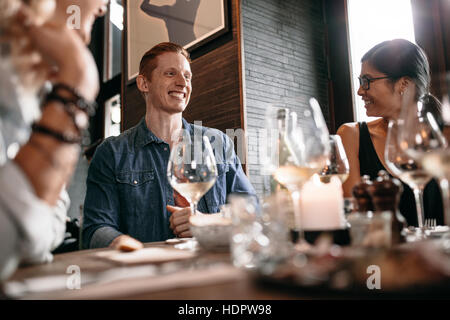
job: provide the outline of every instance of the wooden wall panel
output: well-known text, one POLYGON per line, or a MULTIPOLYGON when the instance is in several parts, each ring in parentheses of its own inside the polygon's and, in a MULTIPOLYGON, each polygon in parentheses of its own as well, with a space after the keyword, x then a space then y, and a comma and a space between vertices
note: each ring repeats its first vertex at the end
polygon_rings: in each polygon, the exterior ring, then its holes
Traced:
POLYGON ((431 85, 431 93, 435 95, 440 99, 448 92, 447 84, 445 80, 446 75, 450 74, 450 7, 450 1, 446 0, 413 0, 412 4, 414 23, 414 28, 416 41, 426 52, 429 60, 432 78, 431 85))
POLYGON ((351 83, 350 50, 348 32, 348 20, 346 0, 323 0, 325 22, 326 26, 327 40, 328 76, 330 112, 330 133, 335 133, 340 126, 344 123, 355 121, 354 117, 352 88, 351 83))
MULTIPOLYGON (((201 121, 204 126, 217 128, 223 131, 228 128, 239 128, 244 126, 243 120, 242 75, 242 67, 240 55, 240 19, 239 0, 229 0, 229 14, 231 18, 230 32, 214 40, 205 47, 191 53, 192 60, 191 67, 193 74, 192 84, 193 88, 190 102, 183 115, 189 122, 201 121)), ((129 128, 137 123, 145 113, 145 104, 143 99, 140 95, 135 83, 126 86, 123 81, 122 110, 122 130, 129 128)))

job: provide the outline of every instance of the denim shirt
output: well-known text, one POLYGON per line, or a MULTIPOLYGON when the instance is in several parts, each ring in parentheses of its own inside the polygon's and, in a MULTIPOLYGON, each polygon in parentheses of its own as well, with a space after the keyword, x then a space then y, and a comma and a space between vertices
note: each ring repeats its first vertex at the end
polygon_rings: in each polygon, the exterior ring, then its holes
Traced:
MULTIPOLYGON (((143 242, 162 241, 174 237, 169 221, 170 213, 166 210, 166 205, 174 205, 173 190, 167 178, 167 169, 170 153, 169 144, 155 136, 147 127, 145 119, 142 119, 139 124, 116 137, 111 137, 105 140, 97 149, 90 165, 87 180, 87 191, 84 206, 83 228, 82 239, 84 248, 107 247, 118 235, 127 234, 143 242)), ((215 213, 220 211, 220 206, 226 203, 227 195, 233 193, 249 194, 256 197, 256 193, 242 169, 240 161, 235 153, 231 139, 219 130, 189 124, 183 118, 183 128, 193 135, 195 130, 200 130, 201 134, 208 135, 212 145, 219 145, 222 149, 214 148, 218 172, 218 177, 214 185, 201 199, 198 204, 198 211, 205 213, 215 213)))

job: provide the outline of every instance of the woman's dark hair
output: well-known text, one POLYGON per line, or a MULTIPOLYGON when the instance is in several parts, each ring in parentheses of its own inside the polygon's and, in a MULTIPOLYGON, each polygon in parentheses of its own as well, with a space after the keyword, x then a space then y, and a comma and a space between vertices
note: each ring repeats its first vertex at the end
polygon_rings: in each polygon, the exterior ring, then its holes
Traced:
POLYGON ((404 39, 395 39, 379 43, 371 49, 362 57, 361 62, 367 62, 374 68, 390 77, 394 82, 404 76, 408 77, 416 84, 416 95, 415 99, 417 100, 422 96, 429 93, 430 81, 430 72, 428 60, 424 51, 418 46, 404 39))

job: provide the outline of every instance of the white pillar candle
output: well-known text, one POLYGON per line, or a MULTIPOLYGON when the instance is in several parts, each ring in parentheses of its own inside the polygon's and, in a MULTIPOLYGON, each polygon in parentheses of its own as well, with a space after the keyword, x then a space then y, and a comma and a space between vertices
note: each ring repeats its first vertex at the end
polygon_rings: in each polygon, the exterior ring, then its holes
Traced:
POLYGON ((332 230, 343 229, 345 226, 344 205, 344 201, 341 181, 336 177, 332 177, 329 183, 322 183, 318 175, 314 175, 304 186, 301 193, 301 224, 300 229, 314 231, 325 230, 332 230))

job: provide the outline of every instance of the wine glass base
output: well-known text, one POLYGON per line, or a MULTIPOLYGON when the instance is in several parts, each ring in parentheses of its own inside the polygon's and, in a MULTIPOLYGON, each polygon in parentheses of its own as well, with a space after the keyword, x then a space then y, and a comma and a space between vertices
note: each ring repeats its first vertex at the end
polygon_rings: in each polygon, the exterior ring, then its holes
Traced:
POLYGON ((413 242, 422 241, 428 239, 430 236, 429 230, 426 228, 422 228, 414 227, 416 228, 409 227, 411 228, 405 228, 402 232, 405 238, 406 242, 413 242))
POLYGON ((294 250, 297 252, 302 253, 308 253, 314 247, 304 239, 298 239, 294 246, 294 250))
POLYGON ((174 247, 177 249, 193 251, 196 251, 199 245, 195 237, 191 238, 190 238, 181 243, 175 245, 174 247))

